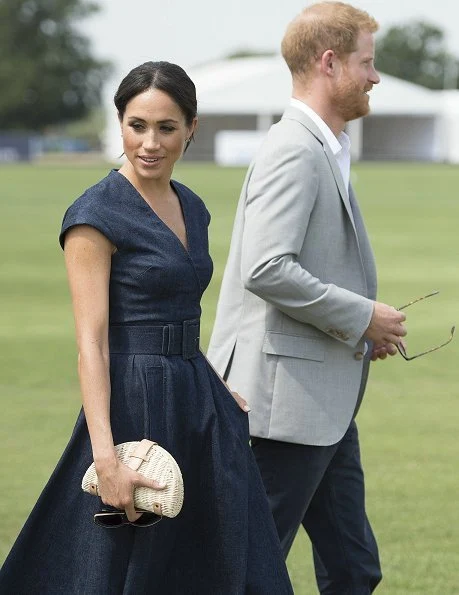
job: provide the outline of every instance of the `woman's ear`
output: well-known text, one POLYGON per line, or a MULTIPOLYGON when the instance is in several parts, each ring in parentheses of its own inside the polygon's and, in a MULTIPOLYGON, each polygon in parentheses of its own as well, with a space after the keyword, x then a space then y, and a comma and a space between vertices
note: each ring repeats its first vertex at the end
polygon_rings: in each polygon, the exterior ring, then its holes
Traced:
POLYGON ((197 129, 198 125, 198 118, 199 117, 195 116, 190 127, 189 132, 188 138, 192 138, 197 129))
POLYGON ((186 139, 185 138, 184 148, 183 152, 185 153, 187 150, 191 142, 192 139, 193 141, 194 134, 197 128, 198 123, 198 119, 199 118, 195 117, 192 122, 192 123, 188 128, 188 133, 186 139))

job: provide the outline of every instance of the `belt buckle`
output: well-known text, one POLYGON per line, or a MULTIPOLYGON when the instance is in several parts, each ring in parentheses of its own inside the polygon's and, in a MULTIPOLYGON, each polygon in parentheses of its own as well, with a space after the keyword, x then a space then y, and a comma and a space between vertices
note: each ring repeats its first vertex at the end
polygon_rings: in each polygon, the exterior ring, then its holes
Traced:
POLYGON ((184 359, 189 359, 196 356, 199 351, 200 327, 200 323, 199 319, 195 319, 191 320, 187 320, 183 321, 182 348, 182 355, 184 359))

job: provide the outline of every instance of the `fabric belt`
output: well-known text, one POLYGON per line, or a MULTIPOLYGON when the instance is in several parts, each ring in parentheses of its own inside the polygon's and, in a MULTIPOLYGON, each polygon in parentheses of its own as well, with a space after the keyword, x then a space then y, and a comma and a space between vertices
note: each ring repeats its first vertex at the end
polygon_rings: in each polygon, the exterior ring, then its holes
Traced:
POLYGON ((168 356, 173 355, 181 355, 185 360, 195 357, 200 353, 199 346, 200 322, 198 318, 191 320, 186 320, 181 323, 172 323, 149 326, 110 325, 109 330, 109 345, 110 353, 117 354, 152 354, 168 356))

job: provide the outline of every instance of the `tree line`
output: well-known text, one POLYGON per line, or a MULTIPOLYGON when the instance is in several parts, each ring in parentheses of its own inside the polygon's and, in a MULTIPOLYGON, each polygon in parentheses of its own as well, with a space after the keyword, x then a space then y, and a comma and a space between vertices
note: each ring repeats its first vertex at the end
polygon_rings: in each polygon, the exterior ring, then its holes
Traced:
POLYGON ((0 130, 23 130, 42 131, 53 124, 73 121, 83 118, 100 103, 102 86, 110 70, 109 63, 95 58, 92 54, 89 40, 76 29, 80 22, 98 10, 97 4, 83 0, 0 0, 0 130))
MULTIPOLYGON (((96 3, 86 0, 0 0, 0 130, 15 130, 44 131, 50 126, 80 120, 88 116, 94 108, 100 105, 103 84, 110 72, 110 63, 93 56, 89 40, 77 29, 81 22, 99 9, 96 3)), ((384 73, 433 89, 458 88, 459 60, 448 52, 443 31, 434 25, 420 21, 391 27, 377 39, 376 60, 377 69, 384 73)), ((237 52, 230 57, 257 54, 253 52, 237 52)))

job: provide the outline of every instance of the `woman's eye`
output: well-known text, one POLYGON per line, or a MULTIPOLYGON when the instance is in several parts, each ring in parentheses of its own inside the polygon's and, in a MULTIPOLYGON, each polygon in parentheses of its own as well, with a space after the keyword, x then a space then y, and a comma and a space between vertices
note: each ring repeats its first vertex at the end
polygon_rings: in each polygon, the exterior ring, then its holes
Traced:
POLYGON ((176 129, 172 126, 169 126, 163 125, 161 128, 162 131, 168 133, 170 133, 174 131, 176 129))
POLYGON ((142 124, 138 123, 133 123, 129 125, 136 131, 139 131, 143 129, 143 128, 142 124))

